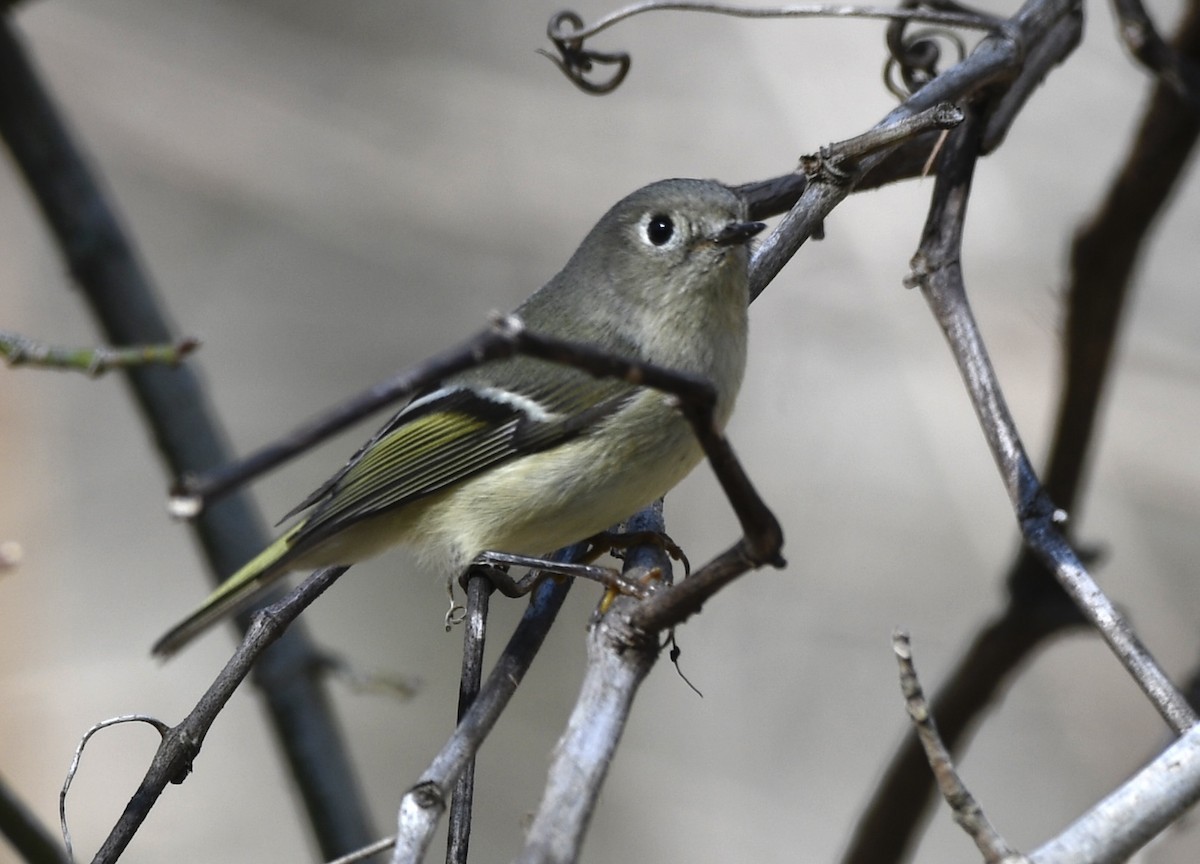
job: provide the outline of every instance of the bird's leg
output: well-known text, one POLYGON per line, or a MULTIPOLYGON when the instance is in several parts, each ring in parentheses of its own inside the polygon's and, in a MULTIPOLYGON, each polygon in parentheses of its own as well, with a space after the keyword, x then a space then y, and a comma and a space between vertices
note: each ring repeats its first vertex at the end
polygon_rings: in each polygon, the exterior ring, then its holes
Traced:
POLYGON ((650 545, 657 546, 674 560, 679 561, 684 568, 685 577, 690 574, 690 562, 680 546, 665 532, 649 531, 615 532, 605 531, 592 536, 586 541, 592 548, 592 554, 599 554, 604 552, 615 553, 619 550, 623 551, 635 546, 650 545))
MULTIPOLYGON (((519 597, 528 594, 540 581, 548 576, 565 576, 586 578, 603 584, 612 592, 643 598, 650 596, 649 588, 641 582, 627 579, 615 569, 590 564, 559 562, 534 557, 501 552, 487 551, 478 556, 464 574, 463 578, 473 571, 483 573, 503 595, 510 597, 519 597), (515 579, 506 571, 509 566, 527 567, 531 571, 521 579, 515 579)), ((588 558, 596 557, 607 549, 602 545, 593 547, 588 558)))
MULTIPOLYGON (((690 573, 690 563, 680 547, 664 532, 648 531, 614 532, 606 531, 592 536, 586 541, 589 545, 589 555, 594 556, 605 553, 610 553, 618 557, 622 557, 617 550, 625 551, 636 546, 651 545, 657 546, 672 558, 681 562, 685 570, 685 575, 690 573)), ((610 584, 599 605, 600 614, 604 614, 619 594, 624 593, 631 596, 643 597, 650 592, 650 586, 661 581, 663 577, 662 569, 653 566, 637 580, 637 586, 641 593, 635 593, 610 584)))

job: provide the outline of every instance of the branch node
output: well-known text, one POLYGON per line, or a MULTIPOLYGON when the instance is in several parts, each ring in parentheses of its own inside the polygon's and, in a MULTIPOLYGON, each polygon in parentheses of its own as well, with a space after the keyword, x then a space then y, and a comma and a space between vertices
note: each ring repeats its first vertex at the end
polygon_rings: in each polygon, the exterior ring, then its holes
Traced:
POLYGON ((440 811, 445 809, 446 803, 446 793, 433 781, 426 780, 418 783, 409 791, 409 797, 417 806, 423 809, 440 811))

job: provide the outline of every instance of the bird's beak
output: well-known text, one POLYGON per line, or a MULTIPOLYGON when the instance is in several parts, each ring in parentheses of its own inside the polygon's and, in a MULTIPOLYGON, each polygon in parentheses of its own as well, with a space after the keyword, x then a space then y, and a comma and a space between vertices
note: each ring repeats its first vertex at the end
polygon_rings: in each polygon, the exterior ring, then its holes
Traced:
POLYGON ((766 224, 762 222, 731 222, 710 238, 713 243, 718 246, 730 246, 743 244, 765 228, 766 224))

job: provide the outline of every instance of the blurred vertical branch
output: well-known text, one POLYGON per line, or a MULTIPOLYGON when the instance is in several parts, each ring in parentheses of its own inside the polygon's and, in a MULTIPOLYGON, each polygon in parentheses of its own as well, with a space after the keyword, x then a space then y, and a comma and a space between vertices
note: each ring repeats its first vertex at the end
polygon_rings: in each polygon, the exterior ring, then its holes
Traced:
POLYGON ((71 864, 60 840, 48 832, 33 813, 29 811, 17 794, 4 779, 0 776, 0 833, 27 864, 71 864))
MULTIPOLYGON (((1092 221, 1076 235, 1071 254, 1071 276, 1065 292, 1066 308, 1063 356, 1063 382, 1051 448, 1044 474, 1046 491, 1068 514, 1078 510, 1095 430, 1136 261, 1154 223, 1178 183, 1200 133, 1200 117, 1170 82, 1158 81, 1123 166, 1092 221)), ((1023 545, 1007 576, 1007 603, 1000 613, 979 633, 931 704, 946 744, 960 757, 972 728, 1024 663, 1051 638, 1084 623, 1081 615, 1040 561, 1023 545)), ((857 826, 843 864, 904 860, 915 843, 918 830, 936 798, 933 780, 918 740, 910 735, 895 755, 857 826)), ((1182 56, 1200 60, 1200 3, 1192 1, 1172 43, 1182 56)))
MULTIPOLYGON (((117 345, 175 342, 176 336, 130 240, 26 54, 7 13, 0 14, 0 134, 43 214, 91 311, 110 343, 117 345)), ((364 845, 371 836, 357 786, 338 727, 317 674, 319 656, 301 629, 293 627, 256 667, 255 680, 265 696, 272 723, 306 807, 320 846, 329 857, 364 845)), ((137 367, 124 372, 170 476, 228 462, 229 450, 197 376, 187 365, 176 368, 137 367)), ((226 575, 264 546, 268 538, 247 496, 239 493, 211 508, 192 524, 215 578, 226 575)))

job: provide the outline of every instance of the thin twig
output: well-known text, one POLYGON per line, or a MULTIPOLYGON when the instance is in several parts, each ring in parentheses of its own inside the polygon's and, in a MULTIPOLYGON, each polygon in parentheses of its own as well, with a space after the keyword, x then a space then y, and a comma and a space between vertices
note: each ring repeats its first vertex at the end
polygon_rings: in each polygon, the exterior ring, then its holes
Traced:
POLYGON ((395 834, 369 844, 359 849, 330 861, 325 864, 357 864, 377 854, 392 849, 396 841, 395 834))
POLYGON ((960 121, 961 116, 957 108, 945 102, 937 102, 914 111, 894 111, 865 134, 822 148, 819 153, 801 160, 807 176, 807 182, 799 198, 770 235, 753 249, 749 277, 751 302, 758 297, 809 237, 817 235, 826 217, 851 191, 858 181, 906 141, 932 130, 944 129, 960 121))
POLYGON ((1112 0, 1118 19, 1118 32, 1124 45, 1138 61, 1174 91, 1190 108, 1192 112, 1200 112, 1200 66, 1195 59, 1163 40, 1148 13, 1140 0, 1112 0))
POLYGON ((952 812, 954 819, 974 841, 988 864, 1003 862, 1022 862, 1027 861, 1007 843, 993 827, 957 772, 950 752, 941 739, 927 702, 914 665, 909 634, 897 630, 893 635, 893 649, 900 671, 900 681, 908 712, 942 795, 952 812))
POLYGON ((170 728, 167 724, 152 716, 140 714, 124 715, 98 722, 85 732, 77 746, 59 793, 59 812, 61 832, 68 860, 74 860, 74 851, 66 811, 67 800, 70 788, 81 764, 83 753, 90 739, 101 730, 117 725, 128 723, 143 723, 152 727, 159 733, 160 743, 166 739, 170 732, 170 728))
MULTIPOLYGON (((465 341, 407 369, 345 401, 286 436, 243 458, 203 473, 194 473, 182 476, 173 491, 175 514, 190 517, 201 512, 213 502, 336 433, 375 410, 410 397, 450 375, 467 370, 488 361, 511 357, 518 353, 541 350, 545 354, 556 353, 557 362, 572 363, 595 373, 620 377, 635 375, 640 364, 621 360, 590 346, 537 337, 528 333, 515 316, 493 315, 493 325, 465 341)), ((691 387, 693 393, 707 385, 703 380, 666 373, 665 378, 678 387, 691 387)), ((648 371, 658 382, 665 379, 648 371)))
MULTIPOLYGON (((456 721, 460 723, 477 696, 481 686, 490 594, 493 589, 491 582, 482 574, 469 575, 466 589, 467 597, 464 623, 464 643, 459 697, 456 721)), ((468 858, 473 802, 475 762, 473 757, 467 763, 455 783, 449 815, 446 858, 447 864, 465 864, 468 858)))
MULTIPOLYGON (((437 823, 445 809, 454 784, 470 762, 508 703, 536 656, 571 587, 571 579, 545 579, 537 589, 529 606, 480 690, 449 739, 401 802, 397 818, 397 837, 392 859, 393 864, 421 861, 432 839, 437 823)), ((575 561, 585 550, 581 544, 556 554, 558 560, 575 561)))
MULTIPOLYGON (((1015 111, 1052 63, 1060 62, 1077 44, 1081 23, 1078 0, 1026 0, 1025 4, 993 34, 981 41, 967 58, 921 88, 876 124, 876 128, 890 126, 942 103, 957 104, 992 85, 1008 80, 1021 89, 1011 104, 1002 98, 1000 103, 1015 111), (1034 56, 1040 59, 1027 74, 1024 70, 1024 58, 1034 56)), ((796 203, 775 229, 755 250, 750 267, 750 297, 759 295, 808 238, 816 233, 832 209, 846 197, 857 181, 886 164, 888 156, 886 151, 864 158, 854 174, 840 182, 809 183, 796 203)), ((990 133, 1001 139, 1012 116, 1006 115, 1004 123, 990 133)))
POLYGON ((175 366, 199 347, 199 341, 193 338, 185 338, 171 344, 145 345, 123 347, 67 348, 51 346, 10 331, 0 331, 0 353, 12 367, 25 366, 40 368, 83 372, 91 377, 98 377, 113 369, 152 364, 175 366))
POLYGON ((866 132, 849 139, 822 147, 818 155, 801 157, 801 166, 808 177, 833 172, 840 175, 844 183, 846 171, 853 169, 865 157, 894 150, 898 146, 921 134, 933 130, 949 130, 963 121, 962 110, 950 103, 940 103, 912 115, 899 117, 893 122, 877 126, 866 132))
MULTIPOLYGON (((987 707, 993 705, 1025 660, 1051 636, 1085 623, 1077 609, 1059 589, 1059 604, 1039 603, 1031 605, 1014 598, 998 616, 981 629, 934 696, 931 711, 937 717, 940 735, 947 748, 961 757, 969 737, 987 707)), ((922 819, 936 800, 937 788, 920 740, 905 736, 857 821, 841 864, 874 864, 878 862, 906 860, 917 842, 922 819)), ((1057 586, 1039 566, 1045 580, 1057 586)))
POLYGON ((167 731, 144 778, 93 860, 93 864, 110 864, 118 859, 128 845, 168 783, 181 784, 186 778, 209 730, 219 713, 265 649, 278 639, 296 616, 331 585, 348 568, 338 567, 318 570, 282 600, 257 613, 241 644, 219 675, 185 719, 167 731))
POLYGON ((713 2, 688 2, 684 0, 646 0, 625 6, 600 18, 591 25, 571 31, 555 30, 553 35, 563 39, 583 40, 596 35, 625 20, 648 12, 671 11, 693 12, 752 19, 810 18, 858 18, 911 21, 980 30, 992 30, 1001 25, 1004 20, 979 11, 962 11, 883 7, 847 4, 791 4, 775 6, 742 6, 713 2))

